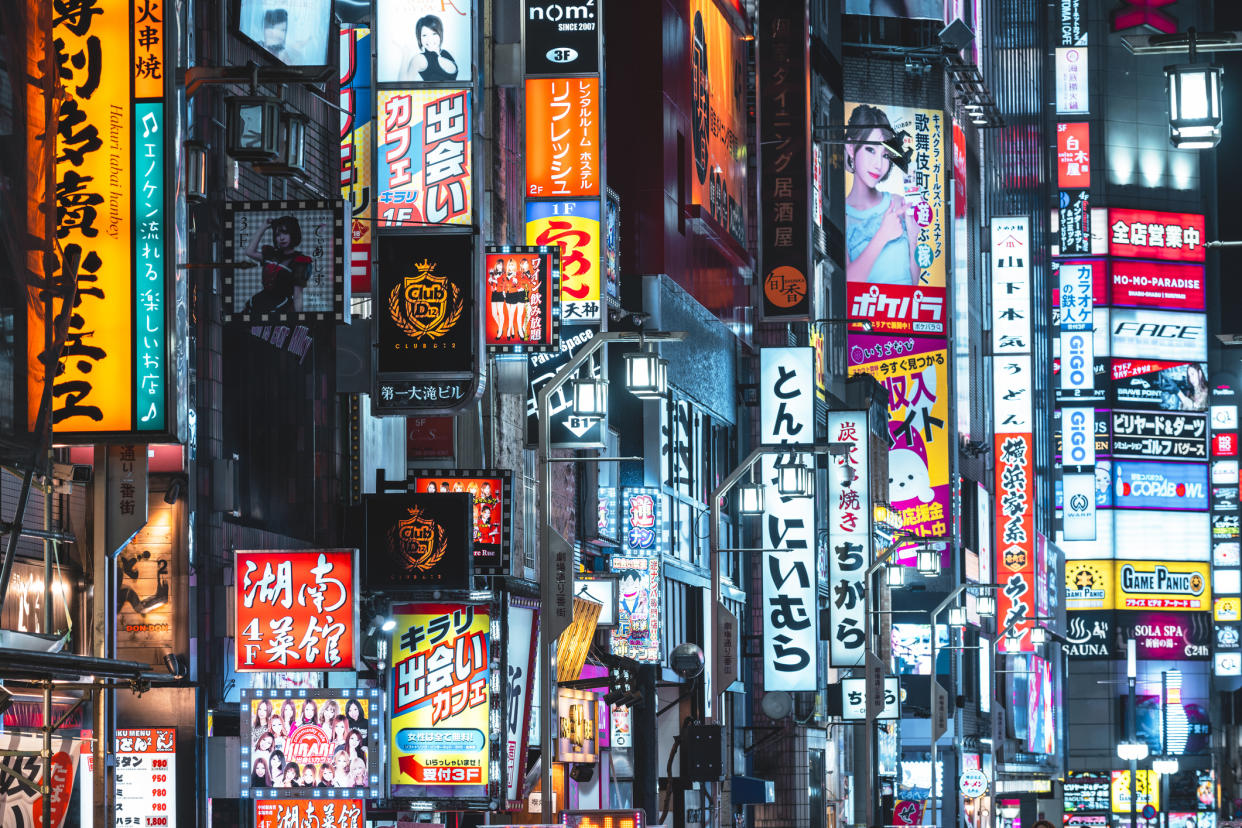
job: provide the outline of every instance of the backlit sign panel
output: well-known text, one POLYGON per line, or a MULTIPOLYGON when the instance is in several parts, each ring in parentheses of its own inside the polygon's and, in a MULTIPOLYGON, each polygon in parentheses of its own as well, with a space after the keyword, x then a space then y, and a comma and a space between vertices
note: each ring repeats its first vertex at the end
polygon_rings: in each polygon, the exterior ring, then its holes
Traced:
POLYGON ((375 35, 377 39, 376 73, 378 82, 412 84, 458 83, 467 84, 473 79, 473 53, 474 35, 472 3, 444 2, 440 0, 378 0, 375 13, 376 17, 375 35))
POLYGON ((561 824, 564 828, 646 828, 645 813, 642 809, 636 810, 590 811, 563 811, 561 824))
POLYGON ((1171 561, 1145 561, 1120 561, 1116 563, 1115 598, 1117 609, 1155 609, 1175 611, 1207 611, 1211 606, 1211 588, 1209 576, 1209 565, 1205 562, 1171 561))
POLYGON ((326 799, 304 800, 275 799, 271 800, 256 800, 254 808, 255 828, 315 828, 331 826, 338 828, 365 828, 365 801, 361 799, 326 799))
POLYGON ((236 671, 309 671, 354 670, 358 665, 357 584, 356 551, 351 549, 320 550, 239 550, 235 552, 236 590, 235 603, 236 671))
POLYGON ((1209 393, 1206 364, 1201 363, 1146 359, 1113 359, 1111 369, 1115 403, 1120 407, 1201 412, 1207 410, 1209 393))
POLYGON ((1059 335, 1061 355, 1058 373, 1060 377, 1059 390, 1064 394, 1072 396, 1093 396, 1095 389, 1095 381, 1094 368, 1096 364, 1093 333, 1089 330, 1062 330, 1059 335))
POLYGON ((377 94, 377 206, 381 227, 421 227, 431 225, 450 225, 469 226, 473 220, 471 91, 463 89, 432 89, 380 90, 377 94))
POLYGON ((1062 331, 1076 331, 1089 332, 1093 330, 1093 314, 1095 279, 1096 268, 1085 262, 1074 263, 1062 262, 1057 269, 1058 283, 1057 306, 1059 310, 1059 324, 1062 331))
POLYGON ((371 29, 364 27, 342 26, 339 32, 340 82, 340 115, 341 165, 340 170, 342 197, 350 207, 350 234, 351 238, 349 268, 351 291, 367 294, 371 288, 371 254, 375 205, 373 195, 374 143, 375 115, 374 92, 371 82, 371 29))
MULTIPOLYGON (((596 328, 585 326, 562 326, 559 350, 545 353, 531 353, 528 358, 528 387, 526 403, 527 419, 527 445, 535 445, 538 440, 538 393, 574 355, 592 339, 597 332, 596 328)), ((606 419, 582 417, 573 414, 571 386, 568 382, 548 397, 550 442, 553 447, 572 448, 600 448, 605 445, 606 419)), ((596 377, 601 376, 602 354, 589 359, 583 370, 596 377)))
POLYGON ((241 689, 241 751, 240 796, 245 799, 318 799, 322 797, 376 798, 380 793, 378 772, 382 712, 379 688, 339 689, 241 689))
POLYGON ((660 557, 626 557, 614 555, 609 558, 610 570, 618 575, 618 600, 617 625, 610 635, 612 651, 614 655, 630 658, 643 663, 658 663, 660 659, 661 599, 660 557))
MULTIPOLYGON (((847 302, 848 314, 851 319, 868 320, 872 330, 898 333, 943 334, 946 328, 945 294, 941 291, 902 284, 873 284, 853 282, 847 284, 847 302)), ((850 329, 861 329, 862 322, 850 322, 850 329)))
POLYGON ((660 489, 627 487, 621 490, 621 511, 619 515, 623 553, 632 557, 658 557, 662 550, 669 551, 662 545, 667 542, 668 528, 665 515, 664 496, 660 489))
POLYGON ((467 492, 433 493, 376 494, 365 497, 367 546, 365 585, 371 589, 422 587, 445 589, 469 589, 471 584, 473 535, 474 529, 472 498, 467 492))
POLYGON ((1110 264, 1113 305, 1143 307, 1172 310, 1205 311, 1205 267, 1200 265, 1120 259, 1113 259, 1110 264))
POLYGON ((490 780, 491 705, 490 670, 491 644, 489 608, 485 605, 449 603, 401 604, 391 608, 397 623, 392 633, 391 725, 389 747, 390 783, 393 796, 434 796, 446 798, 483 795, 490 780))
POLYGON ((162 728, 117 729, 115 733, 115 754, 116 768, 115 807, 116 826, 175 826, 178 788, 176 762, 176 730, 170 727, 162 728))
POLYGON ((1114 462, 1114 501, 1118 509, 1158 509, 1207 510, 1208 504, 1207 465, 1198 463, 1118 460, 1114 462))
POLYGON ((1160 459, 1207 460, 1207 428, 1205 415, 1190 413, 1173 413, 1141 411, 1112 411, 1112 452, 1115 457, 1145 459, 1160 459))
POLYGON ((1065 538, 1071 540, 1093 540, 1096 535, 1096 514, 1097 500, 1095 492, 1095 476, 1092 472, 1068 473, 1063 474, 1062 482, 1063 496, 1063 508, 1062 519, 1065 538))
MULTIPOLYGON (((842 678, 840 682, 842 701, 842 709, 841 718, 846 721, 862 721, 866 719, 866 678, 842 678)), ((878 720, 894 720, 900 718, 900 679, 896 676, 885 676, 884 681, 884 703, 881 709, 874 717, 878 720)))
POLYGON ((762 443, 793 442, 812 442, 811 425, 814 421, 814 397, 808 391, 814 372, 814 350, 809 347, 765 347, 760 350, 760 434, 762 443))
POLYGON ((260 0, 242 0, 234 6, 238 11, 238 29, 243 36, 250 40, 276 59, 289 66, 320 66, 329 63, 329 29, 332 23, 332 0, 282 0, 278 5, 260 0))
MULTIPOLYGON (((746 244, 746 183, 747 161, 746 72, 747 60, 741 34, 714 0, 690 0, 687 52, 693 107, 691 115, 691 145, 694 167, 690 190, 691 202, 710 215, 717 225, 741 244, 746 244)), ((781 147, 787 153, 806 155, 805 137, 801 147, 792 145, 781 147)), ((794 181, 794 193, 806 185, 804 181, 794 181)), ((800 212, 805 216, 807 202, 804 196, 800 212)), ((778 192, 772 198, 782 198, 778 192)))
POLYGON ((527 245, 557 245, 560 250, 560 292, 563 324, 579 324, 598 321, 600 317, 601 287, 601 240, 600 201, 595 200, 526 201, 526 241, 527 245))
POLYGON ((1065 563, 1066 609, 1070 611, 1097 610, 1114 610, 1114 581, 1115 577, 1114 562, 1110 560, 1070 560, 1065 563))
POLYGON ((834 587, 829 606, 829 646, 830 664, 835 667, 858 666, 863 664, 863 644, 853 632, 865 627, 866 584, 863 577, 871 561, 871 513, 868 411, 830 411, 828 417, 829 442, 849 444, 846 454, 831 457, 828 475, 828 565, 829 581, 834 587))
POLYGON ((522 806, 521 795, 528 744, 537 654, 539 612, 537 604, 533 600, 510 595, 505 629, 506 697, 503 708, 506 771, 505 776, 505 806, 511 810, 522 806))
POLYGON ((460 493, 470 494, 473 499, 473 564, 476 574, 508 574, 508 568, 513 503, 512 492, 512 472, 507 469, 480 470, 440 469, 420 469, 411 473, 414 492, 431 494, 460 493))
POLYGON ((1118 633, 1122 639, 1135 638, 1138 658, 1146 660, 1207 660, 1211 657, 1212 623, 1210 612, 1187 612, 1127 611, 1117 613, 1118 633))
POLYGON ((558 77, 539 79, 527 79, 525 83, 525 146, 526 196, 540 198, 574 198, 600 195, 601 151, 600 83, 598 77, 558 77))
POLYGON ((1062 432, 1062 465, 1068 467, 1083 467, 1095 465, 1095 413, 1093 408, 1062 408, 1061 422, 1062 432))
MULTIPOLYGON (((1158 810, 1160 809, 1160 775, 1150 769, 1138 769, 1134 784, 1137 793, 1134 809, 1140 812, 1149 805, 1158 810)), ((1111 808, 1114 813, 1129 814, 1131 810, 1131 782, 1129 770, 1112 770, 1111 775, 1111 808)))
POLYGON ((1184 511, 1158 511, 1123 509, 1112 509, 1114 544, 1118 558, 1130 558, 1136 560, 1159 560, 1170 555, 1174 549, 1180 561, 1205 562, 1209 561, 1210 521, 1208 512, 1184 511))
POLYGON ((1119 257, 1157 259, 1166 261, 1202 263, 1205 259, 1205 217, 1199 214, 1161 212, 1148 210, 1108 208, 1109 255, 1119 257))
POLYGON ((1057 136, 1057 163, 1058 187, 1062 189, 1090 187, 1090 122, 1076 122, 1074 123, 1058 123, 1056 128, 1057 136))
POLYGON ((1088 65, 1088 49, 1084 47, 1064 47, 1055 49, 1056 97, 1056 114, 1086 114, 1089 110, 1088 65))
POLYGON ((488 246, 484 256, 484 281, 481 294, 486 302, 484 338, 489 353, 554 351, 558 345, 560 321, 560 279, 559 248, 551 246, 488 246))
POLYGON ((1110 322, 1112 356, 1205 362, 1207 358, 1207 320, 1204 314, 1143 309, 1113 308, 1110 322))
POLYGON ((1030 278, 1030 237, 1029 220, 1024 217, 992 218, 991 225, 992 281, 992 349, 994 353, 1029 353, 1031 325, 1030 278))
POLYGON ((525 70, 527 75, 577 74, 599 72, 599 45, 600 21, 599 6, 593 2, 566 3, 561 0, 527 0, 522 4, 525 14, 524 20, 525 70))
POLYGON ((1108 772, 1086 771, 1067 771, 1063 786, 1064 811, 1107 811, 1110 806, 1109 794, 1110 778, 1108 772))
POLYGON ((1069 268, 1074 271, 1070 277, 1075 282, 1083 286, 1082 292, 1086 292, 1086 281, 1089 277, 1090 293, 1094 306, 1109 305, 1109 293, 1108 262, 1105 258, 1078 258, 1074 259, 1057 259, 1052 262, 1055 292, 1053 306, 1060 307, 1060 285, 1063 278, 1061 274, 1062 269, 1069 268))

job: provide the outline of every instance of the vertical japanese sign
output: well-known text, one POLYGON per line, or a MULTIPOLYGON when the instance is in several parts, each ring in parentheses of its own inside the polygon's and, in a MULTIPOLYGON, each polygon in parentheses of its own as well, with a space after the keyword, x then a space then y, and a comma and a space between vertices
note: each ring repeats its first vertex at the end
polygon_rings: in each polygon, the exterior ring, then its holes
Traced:
POLYGON ((392 677, 390 759, 392 795, 432 797, 439 799, 484 795, 489 782, 491 727, 489 714, 491 701, 489 684, 490 622, 488 606, 466 604, 406 604, 392 607, 397 624, 392 634, 392 677))
POLYGON ((1075 190, 1060 190, 1058 197, 1059 201, 1058 218, 1058 251, 1061 256, 1090 254, 1092 244, 1091 227, 1091 211, 1089 207, 1089 192, 1086 188, 1075 190))
MULTIPOLYGON (((777 490, 777 463, 799 460, 810 466, 809 458, 791 455, 761 457, 761 478, 766 487, 762 552, 764 690, 814 690, 817 686, 818 623, 814 497, 782 497, 777 490)), ((812 348, 766 348, 760 351, 760 415, 762 442, 767 443, 813 442, 814 420, 814 356, 812 348)))
POLYGON ((618 602, 617 625, 611 632, 611 648, 614 655, 630 658, 642 663, 659 663, 661 659, 660 633, 661 627, 661 592, 662 582, 659 557, 632 557, 613 555, 610 559, 610 571, 618 574, 618 602))
POLYGON ((378 206, 380 227, 415 227, 433 225, 470 226, 473 220, 472 200, 471 93, 470 89, 440 89, 396 90, 382 89, 377 94, 377 140, 378 206))
POLYGON ((1086 114, 1089 110, 1088 61, 1088 48, 1084 47, 1055 48, 1055 76, 1056 114, 1086 114))
MULTIPOLYGON (((51 417, 59 440, 85 439, 93 435, 140 433, 148 437, 168 433, 167 411, 170 394, 166 252, 168 238, 165 220, 169 192, 164 183, 167 134, 164 121, 165 57, 163 5, 149 0, 106 0, 56 10, 54 25, 62 94, 57 101, 56 171, 57 239, 65 256, 79 255, 77 299, 71 316, 65 353, 53 380, 51 417)), ((27 427, 34 428, 46 376, 43 358, 47 333, 43 293, 33 286, 27 313, 27 427)), ((43 146, 30 143, 30 162, 38 164, 43 146)), ((58 278, 37 261, 35 271, 40 277, 58 278)), ((51 310, 59 315, 64 298, 55 296, 51 310)), ((31 198, 32 210, 42 209, 41 198, 31 198)), ((33 111, 27 115, 33 121, 42 117, 33 111)), ((44 221, 32 212, 31 222, 44 221)))
POLYGON ((635 557, 658 557, 662 552, 669 552, 667 548, 662 550, 660 544, 668 539, 668 528, 662 507, 663 495, 658 489, 640 488, 622 488, 621 495, 622 546, 624 554, 635 557))
POLYGON ((254 828, 365 828, 365 800, 358 799, 285 800, 256 800, 254 808, 254 828))
POLYGON ((110 555, 119 552, 148 522, 148 499, 149 461, 146 445, 122 444, 108 447, 106 465, 107 503, 107 519, 105 531, 106 548, 110 555))
POLYGON ((946 275, 948 255, 945 179, 948 148, 945 136, 944 112, 899 106, 846 102, 845 177, 847 309, 852 331, 864 329, 892 333, 941 333, 945 332, 946 275), (910 159, 904 173, 893 163, 898 151, 910 159))
POLYGON ((746 245, 746 191, 747 145, 745 104, 747 60, 741 37, 724 5, 713 0, 690 0, 689 76, 692 84, 691 142, 695 176, 691 184, 691 202, 709 213, 712 220, 742 246, 746 245))
POLYGON ((280 670, 321 671, 356 669, 358 648, 356 551, 351 549, 300 551, 287 550, 237 551, 234 558, 238 592, 235 598, 236 671, 280 670))
POLYGON ((534 198, 574 198, 600 195, 601 112, 600 83, 598 77, 560 77, 526 80, 526 134, 525 155, 527 196, 534 198))
MULTIPOLYGON (((4 828, 23 828, 27 826, 44 827, 45 812, 50 811, 50 825, 54 828, 64 827, 76 781, 80 775, 81 740, 53 736, 51 763, 51 795, 46 801, 43 795, 17 783, 5 773, 5 790, 4 807, 0 815, 0 825, 4 828)), ((0 757, 0 764, 9 772, 38 786, 44 783, 45 764, 41 754, 44 746, 42 737, 9 731, 0 735, 0 746, 7 754, 0 757), (29 755, 6 755, 17 751, 23 751, 29 755)), ((89 786, 79 786, 80 791, 89 786)), ((92 823, 84 820, 83 825, 92 823)))
POLYGON ((993 363, 993 399, 997 552, 996 570, 998 581, 1004 584, 997 601, 999 629, 1013 627, 1003 646, 1010 651, 1035 649, 1027 635, 1035 613, 1034 458, 1031 341, 1030 229, 1027 217, 999 217, 991 220, 993 363))
POLYGON ((829 633, 830 664, 834 667, 854 667, 863 665, 866 594, 865 572, 870 564, 871 540, 871 516, 868 411, 830 411, 828 417, 828 442, 849 444, 845 455, 832 455, 828 478, 829 561, 829 620, 832 628, 829 633))
POLYGON ((538 610, 536 602, 524 598, 510 596, 505 633, 506 688, 503 706, 506 772, 505 779, 505 807, 511 810, 521 808, 525 801, 521 798, 526 762, 538 639, 538 610))
MULTIPOLYGON (((891 443, 889 452, 890 504, 902 517, 904 528, 923 537, 943 537, 948 536, 952 511, 949 459, 949 360, 946 340, 939 337, 894 337, 859 334, 849 334, 849 374, 866 373, 873 375, 888 393, 889 430, 891 443)), ((904 546, 895 553, 897 562, 913 565, 915 546, 904 546)), ((949 552, 946 544, 942 549, 942 556, 947 566, 949 552)))
POLYGON ((1085 122, 1057 123, 1057 159, 1058 187, 1062 189, 1085 188, 1090 187, 1090 122, 1085 122))
POLYGON ((340 30, 340 100, 341 182, 342 196, 350 206, 351 256, 348 271, 352 292, 367 293, 371 288, 371 255, 375 207, 372 192, 374 163, 373 143, 375 120, 374 93, 371 81, 371 31, 368 27, 342 26, 340 30))
POLYGON ((810 318, 812 267, 809 216, 810 147, 808 6, 793 0, 767 0, 759 8, 758 62, 757 75, 759 114, 761 204, 759 261, 762 295, 762 318, 770 320, 794 320, 810 318))
POLYGON ((118 729, 115 734, 116 754, 115 824, 119 826, 132 825, 173 827, 176 823, 177 780, 176 771, 176 733, 174 728, 144 728, 140 729, 118 729))
POLYGON ((563 324, 580 324, 599 321, 601 310, 601 237, 600 204, 598 200, 543 201, 527 200, 526 205, 526 243, 534 246, 557 245, 560 252, 560 296, 563 324))

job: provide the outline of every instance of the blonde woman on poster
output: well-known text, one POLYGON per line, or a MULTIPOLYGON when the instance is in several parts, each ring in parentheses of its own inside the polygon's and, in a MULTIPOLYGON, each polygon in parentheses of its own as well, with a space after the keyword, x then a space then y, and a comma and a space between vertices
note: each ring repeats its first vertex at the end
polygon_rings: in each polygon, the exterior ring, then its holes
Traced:
POLYGON ((915 259, 917 227, 910 227, 904 197, 878 188, 894 172, 889 150, 882 144, 896 134, 884 112, 877 107, 863 104, 855 107, 849 118, 845 132, 845 161, 847 170, 854 180, 846 199, 847 280, 855 283, 918 285, 920 271, 915 259))

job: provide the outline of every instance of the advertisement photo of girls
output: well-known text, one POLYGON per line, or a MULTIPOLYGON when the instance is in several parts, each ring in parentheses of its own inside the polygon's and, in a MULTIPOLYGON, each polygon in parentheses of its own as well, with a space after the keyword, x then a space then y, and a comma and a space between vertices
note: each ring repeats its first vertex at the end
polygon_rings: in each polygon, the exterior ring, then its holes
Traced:
POLYGON ((558 295, 557 254, 550 247, 520 247, 516 248, 489 248, 485 256, 486 344, 493 349, 509 350, 509 346, 523 346, 524 350, 547 349, 555 344, 559 318, 554 312, 558 295))
POLYGON ((354 698, 307 698, 294 699, 254 698, 249 703, 250 788, 368 788, 370 773, 370 749, 366 709, 367 701, 354 698))

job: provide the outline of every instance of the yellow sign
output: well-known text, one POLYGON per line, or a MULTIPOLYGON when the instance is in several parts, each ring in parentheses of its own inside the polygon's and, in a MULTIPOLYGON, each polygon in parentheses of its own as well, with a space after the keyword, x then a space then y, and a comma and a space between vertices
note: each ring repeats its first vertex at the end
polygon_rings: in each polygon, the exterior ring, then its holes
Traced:
POLYGON ((454 786, 464 795, 482 794, 489 781, 490 704, 489 685, 489 643, 490 621, 487 607, 481 604, 403 604, 392 608, 397 623, 392 635, 393 668, 390 779, 395 795, 415 795, 431 786, 454 786))
POLYGON ((1218 622, 1236 622, 1242 620, 1242 599, 1235 597, 1220 597, 1215 599, 1214 606, 1214 620, 1218 622))
POLYGON ((1153 609, 1179 611, 1206 611, 1211 605, 1211 594, 1209 564, 1204 562, 1159 561, 1116 561, 1115 566, 1115 605, 1117 610, 1142 610, 1153 609))
MULTIPOLYGON (((1136 810, 1140 811, 1149 804, 1156 810, 1160 809, 1159 775, 1149 769, 1139 769, 1136 778, 1136 810)), ((1111 771, 1111 808, 1114 813, 1130 813, 1130 772, 1126 770, 1116 771, 1111 771)))
POLYGON ((1074 560, 1066 562, 1066 610, 1114 610, 1114 562, 1110 560, 1074 560))

